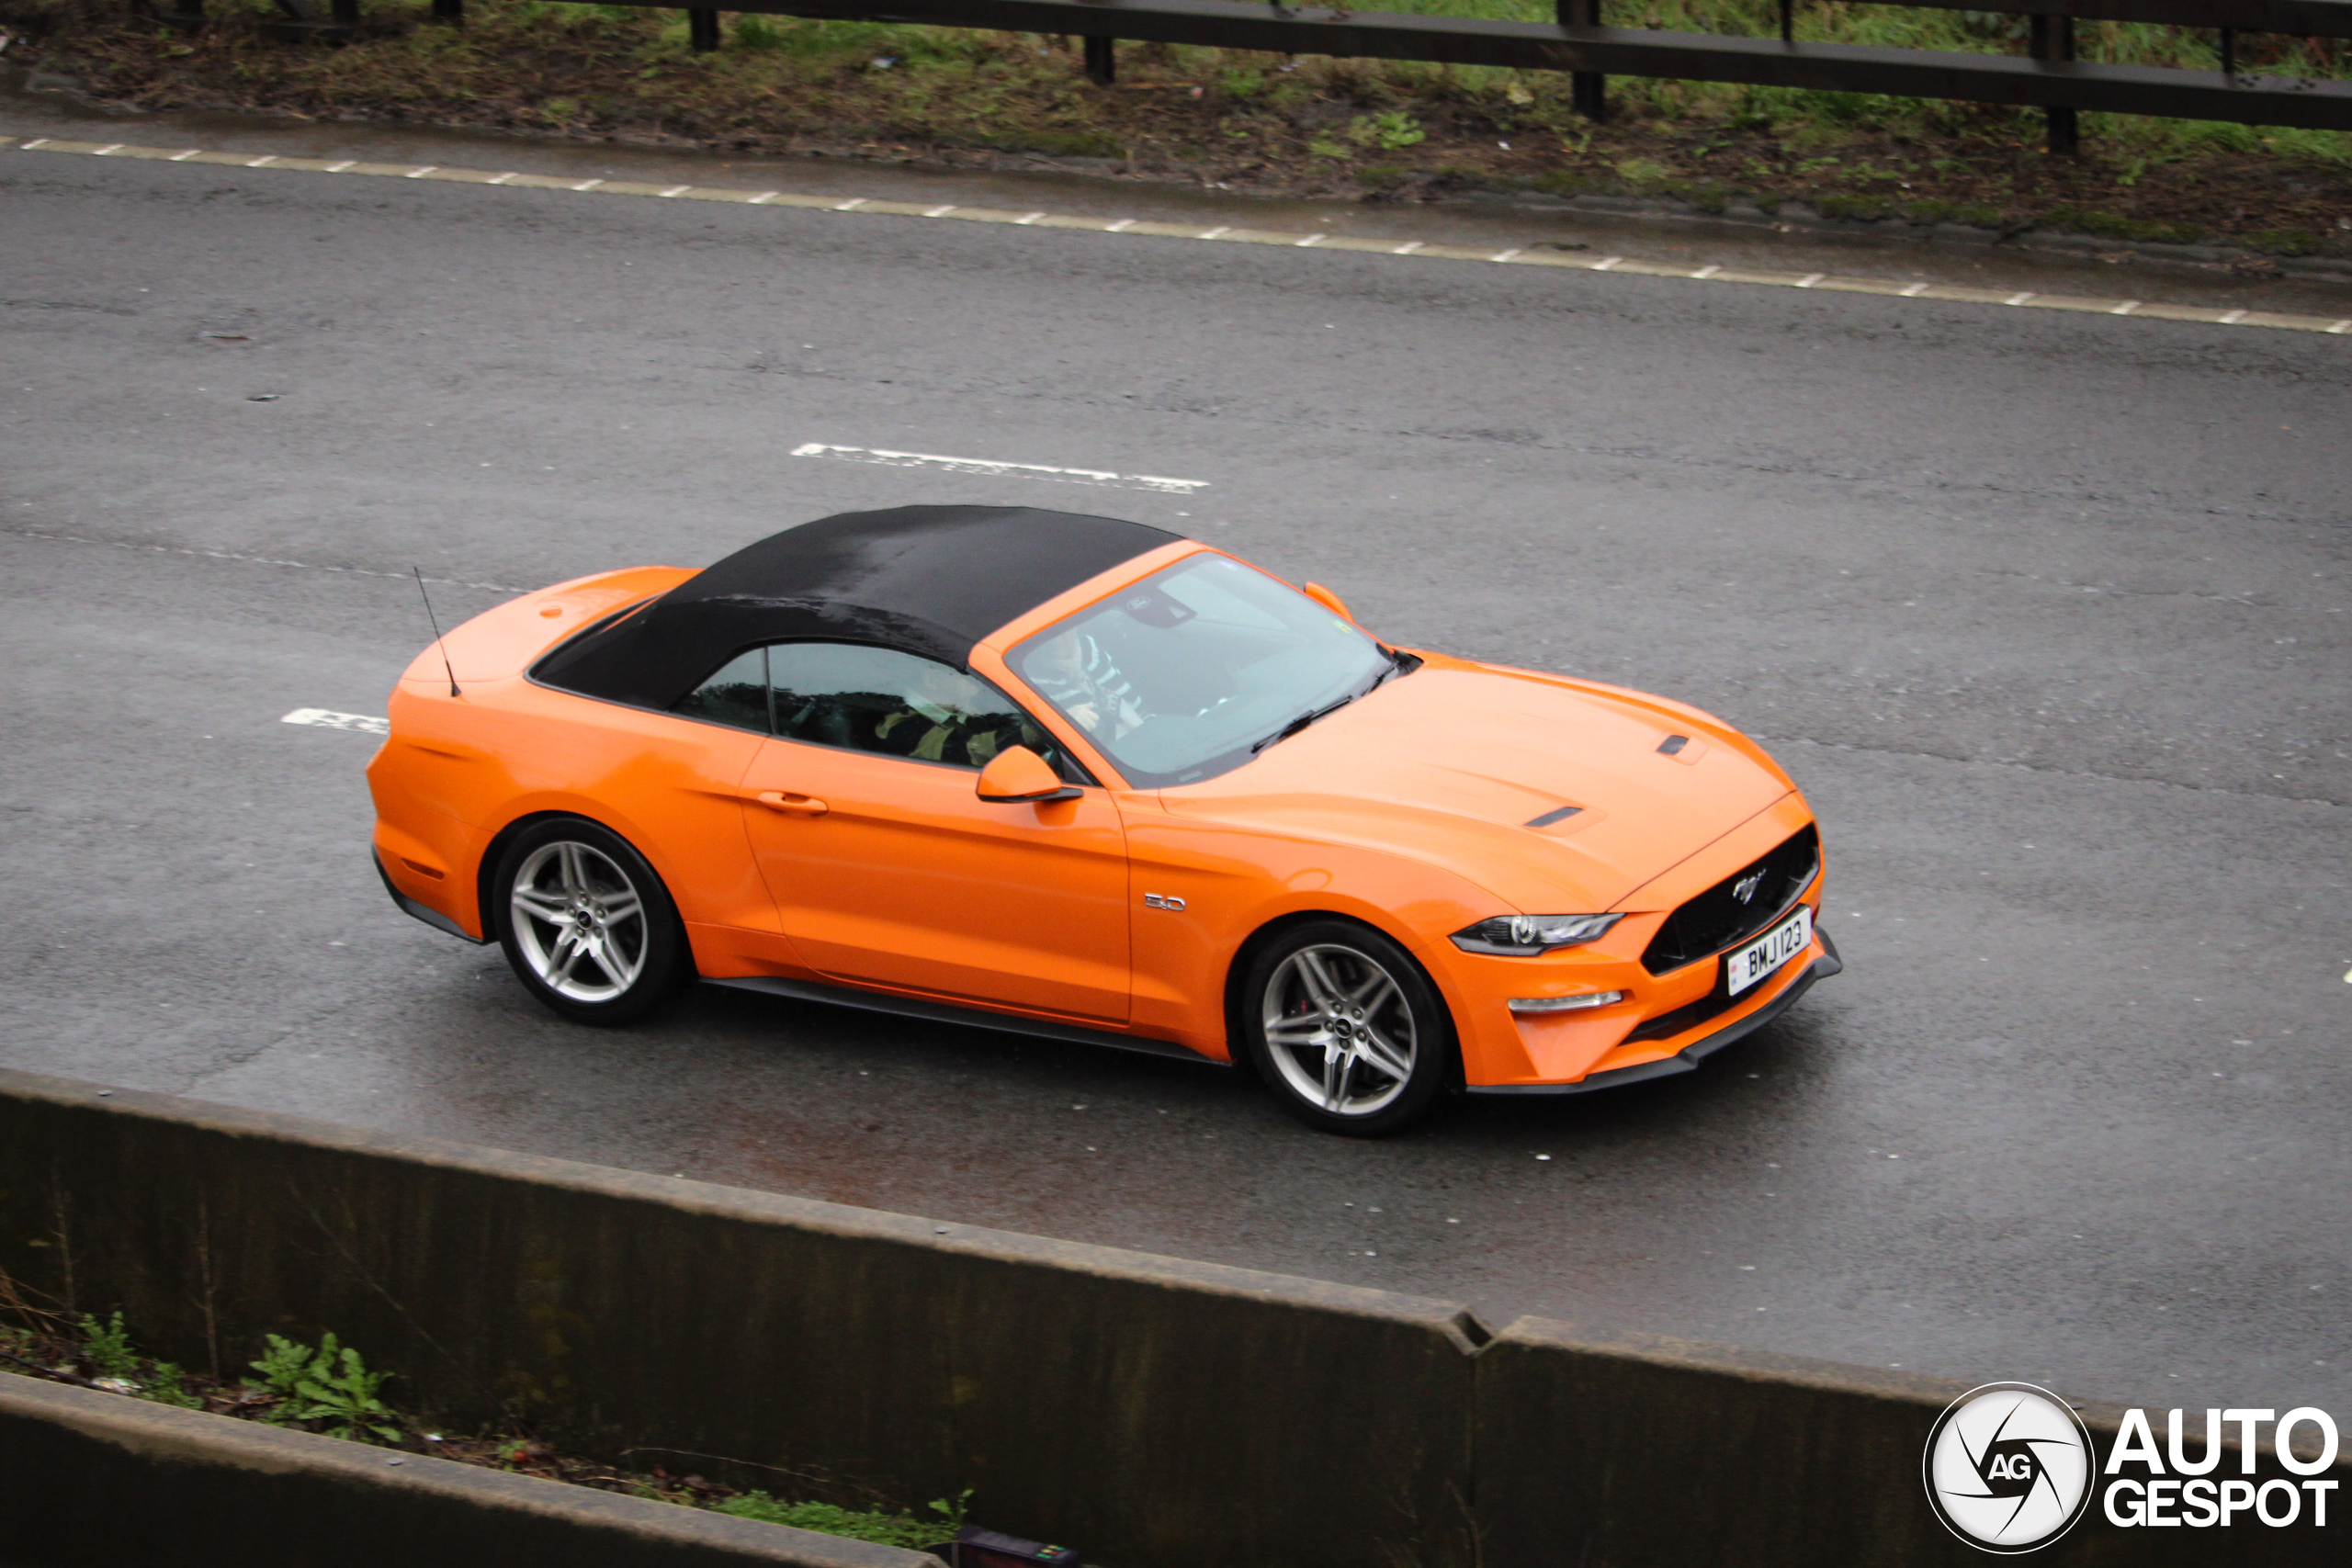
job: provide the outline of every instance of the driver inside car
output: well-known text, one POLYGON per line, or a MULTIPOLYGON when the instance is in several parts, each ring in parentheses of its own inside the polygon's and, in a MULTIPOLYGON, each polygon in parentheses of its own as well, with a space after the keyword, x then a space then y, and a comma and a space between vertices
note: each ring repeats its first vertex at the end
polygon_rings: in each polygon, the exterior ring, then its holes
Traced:
POLYGON ((900 694, 900 707, 876 721, 868 749, 882 753, 974 768, 983 767, 1001 751, 1023 745, 1049 758, 1053 753, 1051 740, 1023 717, 1009 711, 969 713, 960 705, 970 696, 971 682, 944 666, 927 665, 914 678, 911 690, 900 694))
POLYGON ((1132 688, 1106 652, 1091 634, 1073 629, 1040 644, 1025 661, 1023 672, 1032 684, 1090 734, 1114 740, 1136 729, 1144 720, 1134 700, 1132 688))

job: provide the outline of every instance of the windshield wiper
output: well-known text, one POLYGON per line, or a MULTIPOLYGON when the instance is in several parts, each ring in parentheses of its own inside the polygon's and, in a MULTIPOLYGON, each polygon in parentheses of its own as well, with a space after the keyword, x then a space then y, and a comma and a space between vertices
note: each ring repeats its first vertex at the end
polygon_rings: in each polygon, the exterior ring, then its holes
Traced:
POLYGON ((1424 661, 1420 657, 1383 646, 1382 651, 1389 658, 1387 666, 1366 689, 1366 694, 1377 689, 1392 677, 1409 672, 1421 665, 1424 661))
POLYGON ((1255 755, 1273 744, 1299 733, 1313 723, 1355 700, 1355 694, 1351 694, 1323 706, 1303 713, 1287 723, 1280 729, 1254 743, 1250 750, 1255 755))

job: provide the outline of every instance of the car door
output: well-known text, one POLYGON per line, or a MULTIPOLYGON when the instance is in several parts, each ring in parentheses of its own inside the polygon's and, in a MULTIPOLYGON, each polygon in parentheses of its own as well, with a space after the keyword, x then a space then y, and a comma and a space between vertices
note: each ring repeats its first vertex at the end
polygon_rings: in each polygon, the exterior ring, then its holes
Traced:
POLYGON ((1105 790, 1088 783, 1074 800, 987 804, 975 793, 978 766, 1012 744, 1027 744, 1072 777, 1046 734, 991 685, 941 663, 894 650, 843 643, 778 643, 766 649, 775 735, 762 745, 742 784, 753 852, 792 945, 812 968, 844 981, 1112 1023, 1128 1019, 1130 985, 1125 853, 1121 820, 1105 790))

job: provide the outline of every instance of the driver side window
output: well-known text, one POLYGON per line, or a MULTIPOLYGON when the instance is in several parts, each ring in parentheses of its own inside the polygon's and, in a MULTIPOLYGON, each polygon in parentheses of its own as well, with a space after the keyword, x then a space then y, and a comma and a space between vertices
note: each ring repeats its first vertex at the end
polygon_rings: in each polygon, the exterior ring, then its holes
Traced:
POLYGON ((775 734, 786 739, 977 770, 1013 745, 1030 748, 1068 778, 1071 769, 1047 734, 993 686, 943 663, 891 649, 857 645, 811 642, 772 645, 765 652, 775 734))

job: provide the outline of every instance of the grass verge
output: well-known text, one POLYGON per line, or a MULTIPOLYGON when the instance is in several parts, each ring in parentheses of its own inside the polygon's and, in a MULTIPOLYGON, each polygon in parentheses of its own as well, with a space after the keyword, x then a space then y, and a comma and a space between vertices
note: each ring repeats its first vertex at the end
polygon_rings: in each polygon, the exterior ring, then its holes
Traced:
MULTIPOLYGON (((1611 78, 1612 118, 1598 126, 1571 112, 1565 75, 1473 67, 1272 56, 1178 46, 1121 44, 1121 83, 1100 88, 1084 78, 1075 39, 737 15, 716 53, 689 50, 684 12, 535 0, 471 0, 464 28, 432 24, 427 0, 370 0, 362 37, 339 47, 272 37, 269 0, 211 0, 212 26, 183 33, 109 0, 0 0, 0 16, 95 100, 130 108, 235 108, 298 116, 505 129, 743 151, 821 152, 957 163, 1047 162, 1256 192, 1402 201, 1483 192, 1659 197, 1706 212, 1806 204, 1824 216, 1897 224, 2067 231, 2122 241, 2224 243, 2282 254, 2352 254, 2352 134, 2086 114, 2081 157, 2046 155, 2039 111, 1837 93, 1611 78)), ((1826 0, 1800 11, 1799 36, 1912 47, 2022 53, 2026 18, 1997 13, 1922 11, 1826 0)), ((2081 58, 2211 69, 2211 35, 2182 28, 2080 23, 2081 58)), ((1637 18, 1620 2, 1611 20, 1682 30, 1768 35, 1778 27, 1772 0, 1652 0, 1637 18)), ((2241 70, 2280 74, 2352 75, 2352 49, 2267 36, 2241 42, 2241 70)), ((1549 12, 1549 0, 1383 0, 1389 7, 1533 19, 1549 12)))

